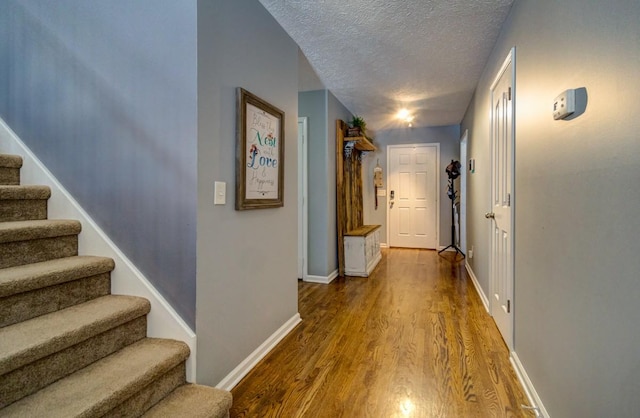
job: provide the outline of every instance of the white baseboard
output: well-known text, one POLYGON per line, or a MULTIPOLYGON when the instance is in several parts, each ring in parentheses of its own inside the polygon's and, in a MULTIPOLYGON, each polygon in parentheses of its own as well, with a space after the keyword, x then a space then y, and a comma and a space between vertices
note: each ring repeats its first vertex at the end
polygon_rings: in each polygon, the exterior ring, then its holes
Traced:
POLYGON ((337 276, 338 278, 338 270, 334 270, 329 276, 323 276, 307 275, 305 279, 302 279, 306 282, 316 283, 327 284, 331 283, 337 276))
POLYGON ((470 277, 479 296, 487 312, 489 312, 489 301, 486 295, 480 285, 469 263, 465 259, 465 267, 470 277))
POLYGON ((380 243, 380 248, 389 248, 388 244, 386 243, 380 243))
POLYGON ((79 237, 79 253, 84 254, 92 254, 111 258, 115 260, 116 267, 111 274, 111 291, 115 294, 124 294, 143 297, 151 302, 151 311, 147 317, 149 337, 169 338, 183 341, 190 347, 191 353, 186 363, 187 381, 196 382, 196 335, 164 298, 113 242, 108 237, 71 195, 56 179, 52 174, 0 117, 0 152, 19 155, 23 158, 23 166, 21 170, 21 183, 26 184, 48 185, 51 189, 52 195, 48 202, 48 216, 53 219, 58 218, 76 219, 82 223, 82 231, 79 237))
POLYGON ((286 322, 243 361, 221 381, 216 386, 216 388, 231 391, 272 349, 287 335, 301 322, 301 316, 297 313, 286 322))
POLYGON ((526 372, 515 351, 511 353, 510 359, 518 378, 524 389, 531 406, 537 409, 532 410, 536 413, 536 417, 541 418, 549 418, 549 415, 526 372))

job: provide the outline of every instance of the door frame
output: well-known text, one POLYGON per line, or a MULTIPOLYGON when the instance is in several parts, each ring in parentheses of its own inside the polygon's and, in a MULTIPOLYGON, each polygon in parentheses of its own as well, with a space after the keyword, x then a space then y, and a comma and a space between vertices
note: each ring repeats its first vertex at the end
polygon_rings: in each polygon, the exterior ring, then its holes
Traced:
POLYGON ((460 231, 459 232, 460 239, 459 246, 465 254, 468 254, 466 234, 467 228, 466 229, 467 198, 468 152, 468 129, 465 130, 460 140, 460 159, 461 163, 460 176, 460 201, 459 224, 460 231))
POLYGON ((394 148, 425 147, 436 147, 436 189, 435 193, 436 197, 436 218, 435 222, 436 246, 435 250, 439 250, 440 244, 440 142, 436 143, 424 143, 402 144, 387 145, 386 152, 386 166, 387 170, 386 181, 387 194, 386 205, 386 243, 389 248, 391 248, 390 239, 390 219, 389 200, 391 172, 390 149, 394 148))
POLYGON ((298 274, 302 280, 306 280, 308 275, 308 117, 299 117, 298 120, 298 212, 298 274))
MULTIPOLYGON (((511 160, 511 199, 510 203, 511 253, 511 263, 510 267, 511 277, 510 289, 511 311, 512 318, 508 335, 501 335, 510 351, 514 351, 515 335, 516 302, 515 297, 515 208, 516 204, 515 185, 515 151, 516 115, 515 111, 516 85, 516 76, 515 47, 512 47, 495 77, 490 87, 490 106, 491 110, 490 119, 490 166, 491 172, 490 177, 491 187, 489 195, 489 211, 493 212, 492 192, 493 194, 493 171, 494 157, 493 148, 494 110, 493 106, 494 98, 494 91, 501 78, 505 73, 509 65, 511 65, 511 92, 512 96, 511 105, 512 122, 511 131, 511 154, 509 157, 511 160)), ((493 296, 495 292, 495 284, 492 259, 494 250, 492 244, 492 221, 488 225, 489 231, 489 287, 490 313, 492 313, 494 308, 495 300, 493 296)))

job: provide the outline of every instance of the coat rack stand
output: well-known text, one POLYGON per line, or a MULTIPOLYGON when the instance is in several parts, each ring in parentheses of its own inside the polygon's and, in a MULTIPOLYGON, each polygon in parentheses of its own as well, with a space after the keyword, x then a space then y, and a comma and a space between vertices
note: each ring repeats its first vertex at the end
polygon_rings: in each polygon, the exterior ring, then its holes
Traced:
POLYGON ((466 257, 462 250, 457 247, 456 242, 456 235, 455 214, 455 210, 457 194, 454 183, 455 179, 460 175, 459 171, 459 162, 452 160, 451 164, 447 167, 446 171, 449 176, 447 196, 451 199, 451 244, 439 251, 438 250, 438 254, 443 252, 450 248, 454 249, 456 253, 456 258, 458 253, 462 255, 464 259, 466 257))

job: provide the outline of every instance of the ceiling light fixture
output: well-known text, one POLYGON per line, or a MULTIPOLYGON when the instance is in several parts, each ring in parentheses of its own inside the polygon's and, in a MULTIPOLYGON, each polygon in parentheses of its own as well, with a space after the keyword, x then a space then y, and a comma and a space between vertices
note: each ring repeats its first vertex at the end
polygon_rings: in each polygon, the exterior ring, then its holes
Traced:
POLYGON ((414 120, 414 116, 410 114, 409 110, 405 108, 401 108, 396 115, 397 118, 407 123, 409 127, 412 127, 412 121, 414 120))
POLYGON ((409 110, 405 108, 403 108, 398 111, 397 116, 398 119, 405 120, 410 116, 409 110))

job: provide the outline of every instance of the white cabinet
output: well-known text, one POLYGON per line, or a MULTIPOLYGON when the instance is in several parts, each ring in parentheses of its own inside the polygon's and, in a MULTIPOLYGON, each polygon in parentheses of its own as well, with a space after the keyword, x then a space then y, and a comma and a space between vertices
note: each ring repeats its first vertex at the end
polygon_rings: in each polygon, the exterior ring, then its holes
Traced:
POLYGON ((344 274, 348 276, 355 276, 368 277, 381 259, 379 232, 380 225, 365 225, 357 229, 346 233, 344 237, 345 269, 344 274))

